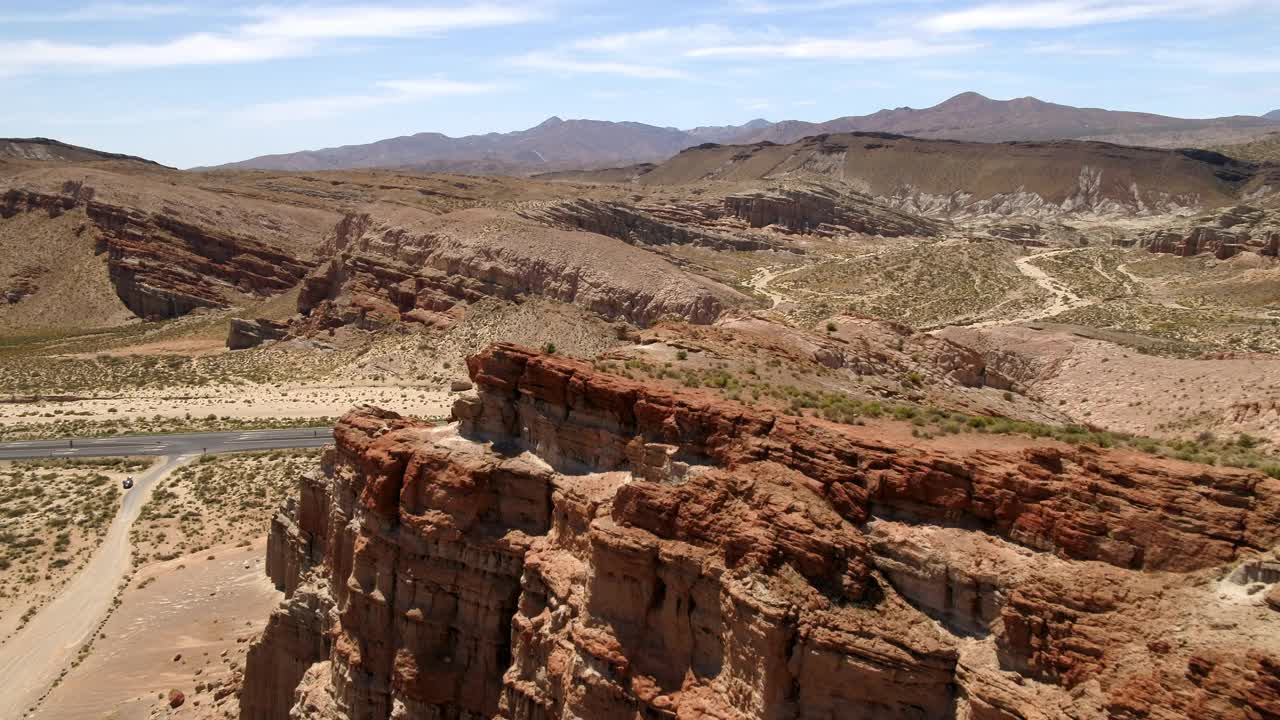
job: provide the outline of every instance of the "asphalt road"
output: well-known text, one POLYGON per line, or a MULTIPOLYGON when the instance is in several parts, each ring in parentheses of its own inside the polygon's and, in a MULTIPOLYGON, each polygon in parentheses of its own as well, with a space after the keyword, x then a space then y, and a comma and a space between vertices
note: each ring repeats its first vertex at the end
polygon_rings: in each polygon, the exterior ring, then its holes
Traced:
POLYGON ((80 647, 96 633, 129 569, 131 550, 129 531, 156 483, 174 470, 199 458, 200 454, 321 446, 333 441, 330 428, 138 436, 73 440, 0 443, 0 459, 146 455, 161 456, 155 465, 135 477, 135 486, 122 495, 121 505, 100 548, 51 603, 40 610, 23 629, 0 646, 0 719, 20 718, 41 701, 63 669, 68 667, 80 647))
POLYGON ((0 443, 0 460, 52 457, 137 456, 176 456, 190 454, 238 452, 273 449, 319 447, 332 442, 332 428, 298 428, 298 429, 195 433, 54 440, 20 441, 0 443))

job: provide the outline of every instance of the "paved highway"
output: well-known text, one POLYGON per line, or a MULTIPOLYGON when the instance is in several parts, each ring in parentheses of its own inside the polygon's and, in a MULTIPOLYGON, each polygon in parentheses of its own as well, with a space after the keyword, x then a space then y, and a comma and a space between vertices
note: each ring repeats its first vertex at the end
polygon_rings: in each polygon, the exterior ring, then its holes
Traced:
POLYGON ((322 446, 332 441, 331 428, 300 429, 159 435, 49 441, 0 442, 0 459, 151 455, 161 457, 154 466, 135 477, 135 487, 123 493, 120 508, 101 546, 51 603, 40 610, 23 629, 0 646, 0 718, 21 718, 38 705, 84 643, 92 637, 110 609, 117 590, 130 568, 132 547, 128 533, 155 485, 177 468, 196 460, 202 452, 219 453, 322 446))
POLYGON ((52 457, 135 456, 176 456, 190 454, 238 452, 275 449, 318 447, 332 442, 332 428, 294 428, 296 429, 124 436, 97 438, 0 442, 0 460, 52 457))

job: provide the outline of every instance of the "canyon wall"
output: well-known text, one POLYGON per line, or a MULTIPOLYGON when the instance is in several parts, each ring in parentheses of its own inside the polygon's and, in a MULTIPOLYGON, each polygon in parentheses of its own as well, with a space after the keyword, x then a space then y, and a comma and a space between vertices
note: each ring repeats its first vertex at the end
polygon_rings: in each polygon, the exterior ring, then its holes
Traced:
POLYGON ((488 297, 516 301, 524 297, 541 297, 581 306, 609 320, 621 319, 643 327, 663 317, 682 317, 696 323, 711 323, 730 307, 748 302, 748 298, 733 289, 682 270, 658 256, 612 237, 550 228, 512 213, 479 208, 437 215, 407 209, 376 218, 363 214, 349 214, 331 233, 324 252, 333 259, 305 278, 297 308, 306 318, 297 329, 303 331, 350 325, 370 329, 401 321, 444 327, 456 321, 469 304, 488 297))
POLYGON ((203 224, 188 222, 175 215, 146 211, 97 201, 92 187, 69 181, 57 195, 10 188, 0 200, 0 218, 9 218, 20 212, 41 212, 53 217, 82 209, 87 220, 77 232, 106 256, 107 272, 118 296, 134 315, 149 319, 175 318, 201 307, 228 308, 238 294, 269 296, 296 286, 315 263, 255 240, 203 224))
POLYGON ((476 392, 458 399, 450 425, 434 427, 370 407, 351 412, 335 428, 336 444, 273 521, 267 570, 287 597, 250 653, 241 700, 242 718, 418 718, 954 718, 968 720, 1052 718, 1280 718, 1280 615, 1265 600, 1280 577, 1280 481, 1249 471, 1195 465, 1132 453, 1014 438, 990 438, 981 446, 946 439, 889 441, 886 426, 842 426, 750 408, 693 391, 672 390, 594 371, 588 364, 499 344, 468 361, 476 392))

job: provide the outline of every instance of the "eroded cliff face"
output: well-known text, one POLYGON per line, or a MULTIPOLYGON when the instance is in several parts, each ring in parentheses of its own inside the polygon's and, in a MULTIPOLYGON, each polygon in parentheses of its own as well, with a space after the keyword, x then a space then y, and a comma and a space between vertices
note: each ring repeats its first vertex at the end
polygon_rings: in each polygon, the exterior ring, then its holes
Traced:
POLYGON ((749 301, 741 293, 702 277, 686 273, 664 259, 612 237, 549 228, 513 213, 474 208, 438 216, 414 210, 377 218, 362 214, 350 214, 332 231, 325 250, 333 259, 305 278, 297 307, 306 318, 294 329, 303 332, 346 325, 372 329, 400 321, 447 327, 461 317, 469 304, 487 298, 515 301, 527 297, 541 297, 581 306, 609 320, 621 319, 643 326, 667 316, 687 318, 694 323, 710 323, 728 308, 749 301))
POLYGON ((1193 465, 1132 454, 1004 438, 977 449, 939 441, 889 442, 883 428, 839 426, 756 410, 693 392, 673 391, 593 371, 589 365, 499 344, 468 362, 477 393, 457 401, 452 425, 433 428, 371 407, 352 412, 335 429, 336 445, 273 524, 267 569, 288 597, 250 653, 241 701, 243 718, 507 718, 964 718, 1280 718, 1280 615, 1264 600, 1280 576, 1280 482, 1257 473, 1193 465))
POLYGON ((106 252, 108 274, 118 296, 134 315, 150 319, 176 318, 200 307, 228 307, 238 294, 269 296, 297 285, 315 264, 268 245, 203 224, 189 222, 176 215, 141 210, 97 201, 92 187, 69 180, 57 194, 10 188, 0 200, 0 218, 8 218, 20 212, 41 212, 53 217, 82 209, 87 220, 79 232, 87 231, 98 252, 106 252))
POLYGON ((1132 243, 1153 253, 1164 253, 1187 257, 1210 253, 1219 259, 1228 259, 1246 251, 1275 258, 1280 252, 1280 214, 1246 205, 1236 205, 1219 211, 1190 225, 1152 231, 1134 238, 1132 243))
POLYGON ((545 203, 522 208, 521 215, 560 227, 581 229, 640 245, 655 246, 688 244, 722 250, 775 250, 804 254, 806 249, 784 237, 794 233, 831 237, 859 234, 892 237, 912 236, 931 237, 940 234, 944 223, 889 208, 870 197, 858 193, 817 184, 792 183, 703 200, 688 200, 634 205, 581 199, 545 203), (756 232, 767 227, 771 232, 756 232))

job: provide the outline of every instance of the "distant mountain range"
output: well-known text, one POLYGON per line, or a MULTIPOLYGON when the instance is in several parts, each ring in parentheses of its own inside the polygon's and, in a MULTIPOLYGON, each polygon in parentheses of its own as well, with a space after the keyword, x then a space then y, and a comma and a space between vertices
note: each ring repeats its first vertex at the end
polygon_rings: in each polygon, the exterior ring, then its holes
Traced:
POLYGON ((882 132, 926 138, 992 142, 1018 140, 1087 139, 1161 147, 1188 147, 1246 141, 1280 128, 1280 118, 1241 116, 1206 119, 1184 119, 1145 113, 1115 111, 1053 104, 1029 97, 1001 102, 968 91, 926 109, 900 108, 882 110, 869 115, 843 117, 820 123, 756 119, 742 125, 700 127, 687 130, 629 122, 550 119, 528 130, 453 138, 437 133, 422 133, 365 144, 257 157, 219 168, 309 171, 380 167, 490 174, 523 174, 610 167, 665 160, 685 148, 706 144, 788 143, 821 133, 882 132))
POLYGON ((1262 117, 1273 120, 1280 121, 1280 109, 1278 109, 1265 114, 1262 117))
POLYGON ((1066 106, 1027 97, 1004 101, 994 100, 972 92, 966 92, 926 109, 901 108, 879 111, 870 115, 844 117, 821 123, 786 121, 736 139, 740 143, 767 141, 789 143, 804 137, 827 133, 854 132, 882 132, 923 138, 965 140, 984 142, 1084 139, 1160 147, 1190 146, 1248 138, 1279 128, 1274 120, 1249 116, 1236 116, 1206 119, 1183 119, 1152 114, 1066 106))

